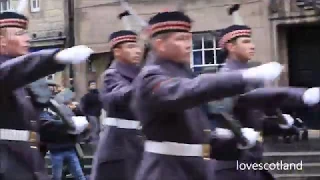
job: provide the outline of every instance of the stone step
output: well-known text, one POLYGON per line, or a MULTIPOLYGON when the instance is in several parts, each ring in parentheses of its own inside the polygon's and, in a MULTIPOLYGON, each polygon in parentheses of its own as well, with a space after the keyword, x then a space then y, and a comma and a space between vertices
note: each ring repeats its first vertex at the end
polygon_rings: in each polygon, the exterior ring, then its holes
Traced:
MULTIPOLYGON (((87 175, 91 173, 92 165, 84 165, 83 169, 83 173, 86 175, 87 175)), ((47 167, 48 174, 52 174, 52 166, 50 165, 48 166, 47 167)))
POLYGON ((264 151, 267 152, 286 152, 290 151, 291 152, 296 151, 294 152, 303 151, 320 151, 320 138, 311 138, 308 140, 293 141, 290 143, 286 143, 280 140, 278 141, 271 140, 273 139, 269 137, 267 138, 265 138, 264 145, 264 151))
MULTIPOLYGON (((93 158, 93 156, 83 156, 85 157, 80 160, 82 164, 87 164, 85 165, 89 164, 92 164, 93 158)), ((51 161, 49 156, 46 156, 45 159, 46 165, 51 165, 51 161)))
POLYGON ((296 142, 289 144, 283 143, 277 142, 279 143, 266 142, 264 145, 264 151, 267 152, 286 152, 291 151, 289 152, 295 151, 293 152, 306 151, 320 151, 320 141, 312 140, 308 140, 310 141, 304 141, 296 142))
MULTIPOLYGON (((70 174, 66 175, 63 179, 62 177, 62 180, 77 180, 70 174)), ((89 180, 90 179, 90 175, 85 175, 86 179, 89 180)), ((52 178, 51 174, 49 177, 52 179, 52 178)))
POLYGON ((310 174, 297 174, 291 173, 293 174, 280 174, 274 175, 277 180, 319 180, 320 178, 320 173, 310 174))
POLYGON ((320 175, 319 171, 320 167, 320 152, 312 152, 309 151, 305 152, 265 152, 264 155, 264 162, 273 163, 279 162, 286 163, 301 163, 302 161, 302 169, 300 170, 292 168, 288 170, 289 169, 283 170, 275 170, 271 171, 277 179, 278 180, 318 180, 320 179, 320 175))
POLYGON ((294 163, 289 166, 285 167, 283 165, 282 171, 281 168, 275 170, 271 170, 272 173, 277 175, 284 174, 302 174, 314 174, 319 173, 320 165, 320 163, 303 163, 298 166, 296 165, 298 164, 294 163))
POLYGON ((320 152, 318 151, 316 152, 265 152, 264 155, 264 162, 271 163, 276 163, 280 161, 281 161, 284 163, 299 163, 302 161, 303 164, 308 163, 315 163, 320 162, 320 152))

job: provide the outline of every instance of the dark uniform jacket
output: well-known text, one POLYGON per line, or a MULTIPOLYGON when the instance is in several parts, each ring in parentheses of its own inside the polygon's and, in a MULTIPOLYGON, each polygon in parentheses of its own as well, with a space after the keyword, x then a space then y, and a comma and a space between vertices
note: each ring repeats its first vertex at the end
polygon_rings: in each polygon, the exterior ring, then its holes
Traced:
MULTIPOLYGON (((134 82, 135 92, 133 107, 136 114, 142 125, 142 130, 148 140, 160 142, 167 141, 188 144, 209 144, 211 134, 207 131, 210 127, 206 113, 203 110, 202 105, 209 101, 238 94, 244 92, 245 84, 244 80, 239 72, 214 74, 203 74, 193 78, 189 67, 172 61, 154 56, 149 56, 151 57, 134 82)), ((145 152, 140 168, 137 174, 137 180, 156 180, 160 179, 173 180, 198 180, 207 179, 207 162, 201 157, 189 157, 169 156, 145 152)))
MULTIPOLYGON (((97 151, 95 155, 92 177, 95 180, 109 179, 111 180, 115 179, 120 180, 132 180, 132 179, 139 164, 143 150, 142 137, 139 130, 123 129, 111 126, 108 131, 104 130, 100 139, 97 151)), ((131 84, 133 80, 139 72, 139 67, 117 61, 114 61, 110 68, 105 71, 104 76, 104 82, 101 93, 101 100, 105 109, 108 113, 108 117, 137 121, 130 109, 130 105, 133 89, 131 84)))
MULTIPOLYGON (((0 63, 4 63, 6 61, 17 61, 13 65, 7 66, 0 66, 0 114, 1 118, 0 125, 0 129, 10 129, 19 130, 38 131, 38 121, 39 117, 37 111, 33 105, 27 92, 24 86, 43 77, 64 69, 64 65, 58 64, 54 61, 53 57, 57 50, 45 50, 19 57, 13 60, 9 57, 4 56, 0 56, 0 63)), ((35 144, 30 142, 14 141, 0 141, 0 180, 22 180, 49 179, 49 178, 45 169, 44 161, 39 152, 38 148, 35 148, 35 144)))
MULTIPOLYGON (((243 127, 248 127, 254 129, 262 134, 270 135, 281 131, 280 127, 272 122, 266 120, 264 111, 268 108, 273 111, 282 104, 284 106, 288 104, 286 99, 282 101, 280 96, 279 98, 265 95, 265 97, 270 97, 275 98, 275 102, 264 100, 264 96, 260 95, 261 93, 270 94, 277 91, 282 91, 285 93, 289 92, 288 89, 260 89, 265 85, 261 84, 246 86, 246 92, 259 88, 259 97, 254 100, 250 100, 249 98, 237 99, 236 97, 230 98, 225 98, 222 102, 221 106, 221 111, 228 111, 232 114, 234 118, 240 121, 243 127)), ((261 163, 263 156, 263 147, 262 143, 258 141, 256 145, 252 148, 247 150, 241 150, 237 149, 236 144, 229 144, 225 147, 228 158, 223 157, 218 161, 214 161, 214 167, 215 175, 211 179, 217 179, 226 180, 228 179, 247 180, 274 179, 268 172, 263 170, 259 171, 245 171, 237 170, 237 159, 239 163, 261 163)), ((225 65, 222 69, 221 72, 250 68, 248 63, 241 62, 236 60, 227 60, 225 65)), ((291 94, 296 94, 296 96, 292 96, 291 103, 297 102, 298 105, 304 90, 302 89, 291 89, 296 91, 291 94)))

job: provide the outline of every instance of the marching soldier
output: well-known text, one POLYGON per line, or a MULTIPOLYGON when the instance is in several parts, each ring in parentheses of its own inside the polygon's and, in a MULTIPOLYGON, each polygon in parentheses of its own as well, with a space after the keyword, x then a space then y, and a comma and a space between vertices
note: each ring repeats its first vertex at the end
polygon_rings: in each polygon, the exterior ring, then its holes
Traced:
MULTIPOLYGON (((137 117, 142 122, 142 130, 146 138, 144 149, 144 156, 136 176, 136 180, 155 180, 159 179, 172 180, 198 180, 207 179, 207 161, 204 159, 210 156, 210 143, 211 134, 208 130, 209 126, 207 116, 201 109, 201 105, 209 101, 242 93, 245 91, 245 87, 252 82, 272 81, 279 75, 282 69, 281 65, 277 63, 270 63, 248 70, 236 72, 215 74, 202 74, 195 78, 192 76, 188 65, 190 60, 191 42, 191 20, 188 16, 181 12, 174 11, 159 13, 150 19, 149 23, 151 27, 151 52, 153 55, 148 57, 146 64, 142 69, 134 82, 134 93, 132 107, 137 117)), ((255 132, 248 132, 249 139, 254 140, 255 132)))
POLYGON ((27 180, 47 180, 49 178, 45 169, 45 165, 38 149, 38 122, 39 116, 28 95, 25 86, 36 80, 64 69, 64 64, 79 63, 84 62, 93 51, 85 46, 80 46, 61 50, 57 49, 51 50, 45 50, 34 53, 28 54, 29 42, 29 38, 26 32, 28 21, 27 17, 14 12, 4 12, 0 14, 0 107, 1 111, 0 134, 0 179, 7 180, 18 180, 22 179, 27 180))
POLYGON ((137 43, 137 35, 135 32, 128 30, 121 30, 111 34, 109 42, 115 59, 110 68, 105 71, 104 76, 104 82, 101 93, 101 100, 105 109, 108 113, 109 117, 103 120, 103 125, 110 126, 108 131, 104 131, 98 145, 97 153, 95 154, 93 170, 91 180, 98 180, 107 179, 110 180, 131 180, 135 175, 136 169, 139 165, 143 150, 143 143, 142 135, 139 129, 140 125, 134 116, 130 109, 130 103, 133 89, 131 84, 140 70, 139 65, 141 59, 142 53, 141 49, 137 43))
MULTIPOLYGON (((249 92, 234 98, 227 98, 223 100, 225 107, 220 109, 225 109, 233 114, 234 118, 240 121, 243 126, 248 127, 252 127, 255 131, 261 133, 264 129, 263 133, 270 134, 277 132, 279 128, 287 129, 291 127, 294 121, 290 115, 286 114, 278 114, 282 121, 276 129, 270 129, 266 128, 269 122, 264 120, 264 114, 262 110, 272 110, 276 114, 278 108, 285 106, 299 106, 303 105, 312 106, 318 104, 320 99, 319 88, 304 89, 302 88, 258 88, 263 87, 263 83, 257 83, 246 87, 246 91, 249 92)), ((226 65, 222 68, 221 72, 236 70, 242 70, 250 68, 250 63, 247 62, 254 56, 255 47, 251 39, 251 28, 242 24, 242 20, 238 14, 239 5, 234 5, 230 10, 230 15, 234 15, 235 25, 230 26, 223 30, 221 38, 218 45, 225 50, 227 54, 226 65)), ((237 162, 252 163, 261 163, 263 156, 262 141, 263 139, 261 135, 259 141, 252 148, 244 150, 236 149, 236 146, 227 148, 228 149, 225 153, 229 155, 228 160, 223 158, 213 162, 214 166, 214 175, 210 177, 213 179, 226 180, 232 179, 237 180, 267 180, 274 179, 268 171, 264 170, 257 171, 253 170, 248 170, 244 171, 236 169, 237 162)))

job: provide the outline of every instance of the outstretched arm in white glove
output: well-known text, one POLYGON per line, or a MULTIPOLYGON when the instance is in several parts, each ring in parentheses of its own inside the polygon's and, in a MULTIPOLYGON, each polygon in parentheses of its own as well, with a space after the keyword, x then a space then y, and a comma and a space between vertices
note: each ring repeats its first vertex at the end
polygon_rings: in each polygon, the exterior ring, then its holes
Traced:
POLYGON ((241 144, 238 144, 238 149, 249 149, 255 146, 257 141, 259 137, 259 132, 256 132, 254 129, 250 128, 242 128, 241 130, 243 135, 247 140, 247 144, 245 146, 241 144))
POLYGON ((279 124, 279 127, 283 129, 287 129, 291 128, 294 123, 294 120, 292 116, 288 114, 283 114, 284 119, 287 121, 287 124, 279 124))
MULTIPOLYGON (((247 141, 247 144, 244 146, 240 144, 239 144, 236 146, 240 149, 249 149, 255 146, 257 141, 259 137, 259 133, 254 130, 255 129, 249 128, 241 128, 242 134, 247 141)), ((215 138, 222 140, 229 140, 234 138, 235 137, 233 132, 231 130, 223 128, 214 128, 216 129, 212 132, 212 136, 215 138)))
POLYGON ((265 82, 271 82, 278 78, 283 70, 284 69, 282 65, 277 62, 271 62, 262 65, 244 70, 242 73, 243 78, 250 81, 265 82))
POLYGON ((223 128, 214 128, 216 129, 212 132, 212 136, 215 138, 223 140, 228 140, 234 138, 234 134, 231 130, 223 128))
POLYGON ((60 63, 63 64, 79 64, 85 62, 93 52, 93 50, 88 47, 84 45, 78 45, 80 46, 76 46, 62 50, 55 55, 55 60, 60 63))
POLYGON ((69 134, 80 134, 89 126, 89 122, 87 120, 85 116, 73 116, 72 118, 72 122, 73 121, 75 126, 75 130, 73 131, 69 131, 69 134))
POLYGON ((307 89, 304 93, 302 98, 304 103, 307 105, 312 106, 318 104, 319 104, 320 100, 320 88, 310 88, 308 89, 307 89))

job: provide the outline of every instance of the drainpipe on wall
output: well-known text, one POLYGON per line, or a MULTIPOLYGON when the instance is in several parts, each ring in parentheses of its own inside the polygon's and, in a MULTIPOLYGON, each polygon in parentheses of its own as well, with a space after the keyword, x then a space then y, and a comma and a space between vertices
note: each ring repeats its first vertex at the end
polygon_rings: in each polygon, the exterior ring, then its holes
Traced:
MULTIPOLYGON (((87 64, 85 63, 81 63, 83 64, 71 65, 69 66, 70 70, 69 72, 70 72, 69 76, 72 80, 70 85, 75 89, 73 89, 76 95, 75 99, 79 102, 80 98, 86 93, 87 89, 87 80, 86 76, 87 72, 87 64)), ((75 34, 75 0, 67 0, 68 23, 68 47, 71 47, 76 45, 75 34)))
MULTIPOLYGON (((66 13, 67 20, 66 21, 66 28, 65 32, 67 32, 67 39, 66 48, 71 47, 75 45, 74 32, 74 0, 67 0, 65 5, 66 13)), ((69 87, 73 87, 74 83, 73 82, 74 73, 73 72, 73 67, 74 66, 70 65, 68 67, 68 75, 67 73, 65 77, 66 79, 66 83, 69 87)))

